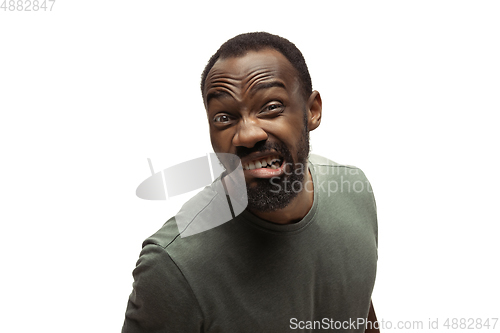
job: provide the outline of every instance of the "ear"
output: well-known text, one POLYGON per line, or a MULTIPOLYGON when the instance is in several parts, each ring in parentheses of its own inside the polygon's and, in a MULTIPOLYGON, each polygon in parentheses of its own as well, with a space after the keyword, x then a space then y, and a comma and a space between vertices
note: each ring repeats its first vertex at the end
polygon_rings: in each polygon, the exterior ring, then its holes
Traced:
POLYGON ((320 125, 322 112, 322 101, 319 92, 315 90, 310 96, 307 103, 308 121, 308 127, 309 131, 316 129, 320 125))

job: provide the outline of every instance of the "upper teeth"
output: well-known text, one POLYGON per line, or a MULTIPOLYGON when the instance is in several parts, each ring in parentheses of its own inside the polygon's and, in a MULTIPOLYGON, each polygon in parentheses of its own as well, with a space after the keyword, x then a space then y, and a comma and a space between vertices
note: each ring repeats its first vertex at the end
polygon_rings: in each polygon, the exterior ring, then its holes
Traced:
POLYGON ((261 168, 269 166, 270 168, 277 169, 278 167, 272 164, 279 161, 279 157, 277 156, 269 156, 271 157, 266 157, 257 159, 243 164, 243 169, 246 170, 252 170, 257 168, 261 168))

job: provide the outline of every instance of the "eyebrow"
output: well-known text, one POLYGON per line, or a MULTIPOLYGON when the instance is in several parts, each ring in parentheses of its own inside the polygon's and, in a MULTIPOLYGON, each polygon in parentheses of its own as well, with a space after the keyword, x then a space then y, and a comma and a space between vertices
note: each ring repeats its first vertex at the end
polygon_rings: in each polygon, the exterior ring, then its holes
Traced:
POLYGON ((280 81, 270 81, 266 82, 259 83, 253 86, 250 91, 252 92, 256 92, 256 91, 270 88, 275 87, 279 87, 285 89, 286 89, 285 84, 280 81))
POLYGON ((218 99, 224 97, 224 98, 233 97, 228 92, 224 91, 215 91, 208 94, 207 95, 206 100, 206 104, 208 105, 211 99, 215 98, 218 99))

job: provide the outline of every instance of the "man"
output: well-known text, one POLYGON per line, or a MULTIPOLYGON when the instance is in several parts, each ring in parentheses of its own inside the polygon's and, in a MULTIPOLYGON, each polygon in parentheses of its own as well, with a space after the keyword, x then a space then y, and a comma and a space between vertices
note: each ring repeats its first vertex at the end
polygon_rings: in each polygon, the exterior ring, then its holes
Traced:
MULTIPOLYGON (((129 300, 123 332, 299 332, 327 331, 364 332, 366 319, 376 320, 371 300, 375 277, 377 256, 377 225, 375 204, 369 183, 358 168, 340 165, 319 156, 309 156, 309 131, 316 129, 321 123, 322 105, 320 94, 313 90, 307 67, 300 51, 286 39, 266 33, 251 33, 237 36, 227 41, 211 58, 202 75, 201 88, 208 119, 212 146, 215 152, 234 154, 240 157, 247 189, 248 207, 228 222, 185 238, 177 227, 175 218, 170 219, 158 232, 145 241, 134 275, 134 289, 129 300)), ((179 213, 192 215, 190 223, 196 224, 201 213, 209 211, 214 192, 212 184, 193 198, 179 213)), ((221 163, 229 170, 235 168, 222 159, 221 163)))

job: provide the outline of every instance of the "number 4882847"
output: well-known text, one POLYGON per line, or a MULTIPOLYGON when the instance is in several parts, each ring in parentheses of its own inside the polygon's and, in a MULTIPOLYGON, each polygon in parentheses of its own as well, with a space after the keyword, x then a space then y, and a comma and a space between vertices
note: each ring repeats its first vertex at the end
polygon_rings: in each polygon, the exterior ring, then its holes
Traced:
POLYGON ((41 1, 37 0, 4 0, 1 5, 0 8, 6 11, 48 11, 46 10, 52 11, 53 5, 54 7, 55 0, 45 0, 41 1))

